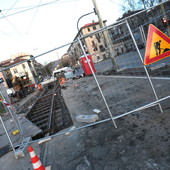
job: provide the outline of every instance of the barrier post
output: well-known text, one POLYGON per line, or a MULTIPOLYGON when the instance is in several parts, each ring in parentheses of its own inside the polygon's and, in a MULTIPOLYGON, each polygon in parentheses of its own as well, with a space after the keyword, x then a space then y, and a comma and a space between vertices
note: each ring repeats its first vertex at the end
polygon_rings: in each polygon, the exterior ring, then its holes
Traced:
MULTIPOLYGON (((143 59, 140 52, 134 37, 128 22, 126 19, 126 24, 128 29, 133 41, 137 51, 142 63, 143 63, 143 59)), ((154 94, 157 101, 159 100, 156 92, 150 77, 147 69, 145 65, 143 65, 145 71, 147 76, 152 89, 154 94)), ((163 112, 162 108, 159 102, 158 103, 161 113, 163 112)))
POLYGON ((115 127, 116 129, 117 127, 117 126, 115 122, 112 114, 109 107, 104 95, 102 91, 98 81, 96 77, 92 67, 90 63, 86 53, 83 47, 83 45, 79 37, 78 36, 78 40, 80 44, 81 48, 86 59, 91 71, 94 78, 98 87, 100 92, 105 104, 108 111, 112 120, 115 127))
POLYGON ((7 131, 7 129, 3 121, 1 116, 0 115, 0 120, 2 124, 8 139, 15 154, 15 149, 13 144, 7 131))

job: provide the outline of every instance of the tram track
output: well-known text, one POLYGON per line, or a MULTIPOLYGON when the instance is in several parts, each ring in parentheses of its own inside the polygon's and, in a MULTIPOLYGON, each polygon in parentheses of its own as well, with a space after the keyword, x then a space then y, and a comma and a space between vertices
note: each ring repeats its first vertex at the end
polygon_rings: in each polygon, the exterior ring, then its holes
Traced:
POLYGON ((61 88, 58 82, 54 81, 46 85, 41 93, 42 93, 35 103, 34 104, 29 112, 28 112, 26 117, 34 124, 39 127, 42 131, 38 134, 36 136, 32 137, 33 140, 45 137, 46 136, 54 134, 66 128, 70 127, 73 123, 70 116, 69 111, 66 105, 61 92, 61 88))

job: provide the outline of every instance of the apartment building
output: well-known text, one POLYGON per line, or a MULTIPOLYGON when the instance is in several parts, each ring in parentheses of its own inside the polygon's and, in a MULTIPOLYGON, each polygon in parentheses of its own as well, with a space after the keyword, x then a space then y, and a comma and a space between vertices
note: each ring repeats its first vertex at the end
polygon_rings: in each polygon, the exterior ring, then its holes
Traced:
MULTIPOLYGON (((143 31, 144 29, 145 37, 147 37, 147 35, 149 24, 153 24, 161 30, 166 33, 166 30, 162 23, 162 20, 164 16, 163 13, 161 6, 156 6, 149 10, 144 11, 144 10, 129 11, 123 14, 123 16, 116 21, 118 21, 124 19, 128 17, 128 19, 127 20, 132 31, 137 44, 140 50, 141 49, 145 47, 145 43, 141 33, 141 31, 140 27, 142 26, 143 31), (152 20, 156 17, 158 18, 156 20, 152 20)), ((118 56, 124 53, 135 50, 134 44, 127 27, 126 24, 122 24, 120 25, 115 27, 111 29, 109 29, 109 33, 111 41, 113 45, 113 52, 115 56, 118 56)), ((164 5, 164 9, 167 13, 166 12, 166 17, 170 19, 170 1, 168 1, 163 4, 164 5)))
MULTIPOLYGON (((162 5, 161 7, 160 5, 148 10, 143 10, 129 11, 123 14, 122 17, 117 20, 118 21, 119 21, 128 17, 128 22, 132 31, 137 44, 139 48, 140 49, 141 49, 145 47, 145 42, 142 36, 140 28, 142 26, 143 29, 146 37, 147 37, 148 28, 149 24, 153 24, 164 32, 166 33, 166 30, 162 23, 162 20, 165 15, 161 15, 163 14, 162 5), (156 17, 158 19, 154 20, 152 20, 156 17), (140 11, 140 14, 136 14, 139 13, 140 11)), ((94 22, 86 24, 84 26, 80 28, 80 30, 76 36, 74 40, 75 41, 76 41, 78 36, 87 36, 82 42, 85 50, 88 50, 88 53, 92 55, 93 62, 96 62, 102 59, 104 59, 108 58, 108 47, 102 32, 94 34, 90 36, 87 35, 92 33, 100 28, 99 22, 94 22)), ((121 55, 121 54, 136 50, 134 44, 127 27, 125 23, 114 27, 115 24, 114 24, 110 26, 114 26, 108 30, 110 39, 110 46, 112 49, 112 57, 121 55)), ((82 50, 79 43, 77 42, 71 44, 67 52, 69 56, 72 65, 77 61, 78 61, 80 56, 83 55, 82 50)), ((168 12, 170 9, 170 0, 169 0, 164 3, 163 2, 164 8, 165 13, 166 12, 166 16, 170 21, 170 12, 168 12)), ((107 20, 103 21, 105 26, 106 26, 106 21, 107 20)))
MULTIPOLYGON (((92 57, 93 62, 96 62, 102 59, 106 59, 107 57, 106 50, 107 46, 105 41, 104 40, 103 35, 102 33, 99 33, 89 36, 88 35, 86 39, 85 37, 82 41, 84 49, 85 50, 89 51, 88 52, 92 57)), ((81 55, 82 57, 83 53, 82 50, 79 43, 80 42, 74 42, 76 43, 72 43, 67 51, 68 54, 72 65, 78 62, 81 55)), ((92 33, 100 28, 99 22, 94 22, 86 24, 80 28, 80 30, 76 36, 74 40, 75 41, 76 41, 79 35, 84 36, 92 33)), ((103 22, 106 27, 106 21, 107 20, 103 21, 103 22)))
POLYGON ((42 75, 42 65, 35 60, 36 59, 30 60, 33 56, 31 54, 25 53, 18 53, 16 54, 11 56, 10 59, 2 61, 0 64, 1 68, 9 68, 5 70, 2 73, 4 77, 5 82, 8 86, 9 88, 11 87, 11 83, 12 77, 16 76, 18 77, 22 77, 27 76, 31 81, 33 84, 37 83, 37 79, 39 75, 42 75), (17 64, 17 63, 25 61, 25 60, 29 60, 21 64, 17 64), (15 65, 16 64, 18 65, 15 65), (13 66, 14 65, 16 66, 13 66))

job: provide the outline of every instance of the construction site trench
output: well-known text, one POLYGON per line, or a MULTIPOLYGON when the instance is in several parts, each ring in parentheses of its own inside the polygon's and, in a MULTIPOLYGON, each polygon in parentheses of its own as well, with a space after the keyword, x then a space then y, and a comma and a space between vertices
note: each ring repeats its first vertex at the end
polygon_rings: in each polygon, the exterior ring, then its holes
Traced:
POLYGON ((52 135, 66 128, 70 127, 73 123, 67 107, 62 96, 61 92, 61 88, 58 82, 54 81, 44 86, 44 88, 39 97, 34 103, 32 107, 28 112, 26 117, 34 124, 41 129, 41 132, 31 138, 34 140, 42 138, 48 135, 52 135))

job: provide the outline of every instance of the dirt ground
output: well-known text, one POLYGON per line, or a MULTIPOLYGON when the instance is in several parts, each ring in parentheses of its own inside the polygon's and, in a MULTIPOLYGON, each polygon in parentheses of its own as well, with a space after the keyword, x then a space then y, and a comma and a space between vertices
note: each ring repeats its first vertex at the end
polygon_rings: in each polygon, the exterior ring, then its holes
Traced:
MULTIPOLYGON (((115 128, 100 93, 93 76, 73 80, 69 80, 62 86, 62 93, 72 118, 74 125, 72 126, 78 128, 90 124, 76 121, 76 116, 81 114, 86 115, 92 115, 94 109, 99 109, 101 112, 97 114, 100 121, 107 119, 108 121, 72 132, 68 135, 64 135, 53 137, 51 141, 37 146, 37 142, 33 146, 45 166, 51 165, 51 170, 146 170, 170 170, 170 116, 169 114, 170 110, 169 100, 165 100, 161 105, 164 112, 162 114, 158 105, 136 112, 115 120, 117 128, 115 128)), ((152 102, 156 100, 148 80, 144 77, 137 77, 133 79, 132 77, 108 76, 99 75, 97 78, 112 114, 113 114, 113 117, 123 114, 152 102)), ((11 151, 0 159, 1 169, 25 170, 29 170, 32 168, 29 153, 26 153, 26 157, 15 160, 11 151)), ((155 89, 159 98, 162 98, 170 94, 170 79, 152 79, 155 89)))
MULTIPOLYGON (((44 157, 44 164, 51 165, 53 170, 135 170, 169 170, 170 168, 170 118, 169 111, 170 113, 169 100, 160 103, 164 111, 162 114, 158 106, 145 109, 115 120, 117 128, 115 128, 112 121, 107 121, 103 123, 89 127, 73 132, 69 135, 63 135, 54 138, 46 144, 46 148, 43 155, 44 157)), ((113 115, 116 116, 142 106, 151 102, 155 101, 155 97, 150 89, 150 86, 147 79, 124 79, 124 80, 117 78, 112 79, 107 77, 99 77, 98 79, 109 106, 113 115)), ((81 114, 94 114, 93 109, 98 109, 102 111, 98 115, 100 121, 110 117, 102 99, 93 77, 86 77, 81 79, 68 81, 64 86, 62 91, 64 98, 73 120, 75 127, 80 127, 89 124, 87 123, 77 122, 75 117, 81 114)), ((154 80, 154 84, 159 97, 164 97, 165 93, 167 93, 169 88, 169 81, 165 83, 164 81, 154 80)))

